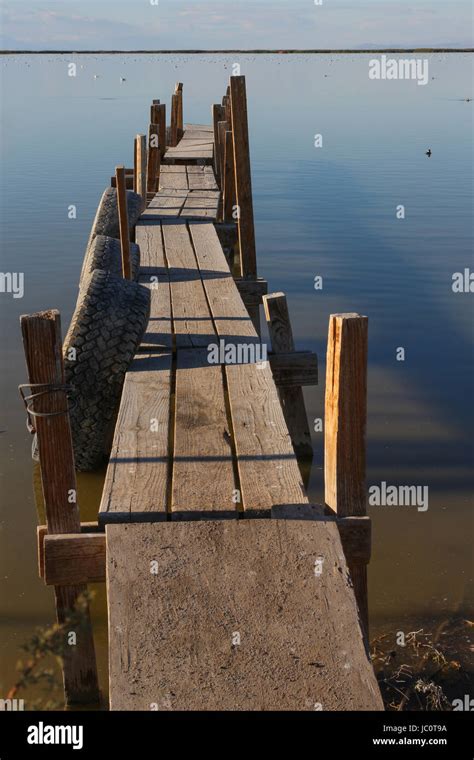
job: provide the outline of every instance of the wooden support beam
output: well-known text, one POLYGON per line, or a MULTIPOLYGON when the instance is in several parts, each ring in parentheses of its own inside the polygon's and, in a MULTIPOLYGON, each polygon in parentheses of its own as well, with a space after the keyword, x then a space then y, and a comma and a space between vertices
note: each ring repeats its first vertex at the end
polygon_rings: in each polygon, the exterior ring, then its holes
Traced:
POLYGON ((318 364, 316 354, 310 351, 274 353, 268 353, 268 358, 272 371, 275 383, 279 389, 287 389, 318 384, 318 364))
MULTIPOLYGON (((46 525, 37 525, 37 545, 38 567, 38 574, 40 578, 44 580, 44 538, 48 533, 48 529, 46 525)), ((80 533, 97 533, 101 531, 97 521, 93 522, 80 522, 80 533)), ((65 534, 70 536, 72 535, 76 536, 78 534, 65 534)))
POLYGON ((135 139, 135 145, 137 166, 136 171, 136 191, 142 198, 142 208, 146 208, 147 180, 147 158, 146 135, 138 134, 135 139))
POLYGON ((223 222, 229 222, 233 220, 233 211, 235 203, 235 178, 234 169, 233 146, 232 130, 226 130, 224 137, 225 144, 224 147, 224 172, 223 195, 223 222))
POLYGON ((219 154, 218 161, 219 159, 219 175, 221 180, 220 187, 222 193, 224 193, 225 181, 225 134, 228 129, 228 125, 226 121, 220 121, 218 124, 219 154))
POLYGON ((219 122, 224 120, 225 112, 223 107, 219 104, 213 104, 212 109, 212 118, 214 137, 214 170, 219 187, 222 189, 221 176, 220 177, 219 150, 219 139, 218 126, 219 122))
POLYGON ((105 532, 95 533, 44 535, 44 580, 46 585, 65 586, 72 584, 83 583, 104 582, 106 577, 106 563, 105 532))
POLYGON ((179 99, 177 94, 173 94, 171 100, 171 110, 170 133, 170 138, 169 143, 171 147, 175 147, 178 142, 178 125, 179 103, 179 99))
POLYGON ((238 208, 238 224, 240 255, 240 267, 242 277, 251 276, 255 277, 257 273, 256 254, 251 178, 248 127, 246 88, 244 75, 230 78, 232 125, 234 152, 234 162, 236 197, 236 204, 238 208))
MULTIPOLYGON (((64 387, 64 374, 60 317, 58 310, 53 310, 30 315, 23 315, 20 320, 32 399, 29 406, 36 414, 32 417, 38 438, 41 476, 48 533, 80 533, 80 524, 75 469, 67 397, 64 387)), ((66 639, 63 660, 63 674, 66 704, 99 702, 100 696, 92 630, 88 607, 85 605, 80 626, 75 630, 76 642, 74 646, 66 639)), ((74 611, 79 598, 85 593, 87 587, 83 584, 55 587, 55 596, 57 620, 61 624, 65 623, 74 611)))
MULTIPOLYGON (((324 458, 325 480, 325 504, 341 518, 366 515, 367 494, 366 487, 366 448, 368 317, 352 313, 330 315, 326 369, 325 423, 325 454, 324 458)), ((367 562, 354 561, 349 563, 349 567, 362 623, 368 639, 367 562)))
POLYGON ((344 552, 347 561, 349 565, 356 563, 369 564, 371 553, 371 519, 367 516, 349 516, 347 517, 337 517, 337 523, 344 552))
POLYGON ((116 169, 117 198, 121 248, 122 266, 122 274, 124 279, 132 280, 130 250, 130 236, 127 201, 125 181, 125 170, 123 166, 118 166, 116 169))
MULTIPOLYGON (((298 457, 312 458, 313 452, 310 431, 301 387, 294 387, 290 388, 281 388, 279 392, 285 418, 295 452, 298 457)), ((286 299, 282 292, 263 296, 265 314, 274 354, 293 352, 295 348, 286 299)))
POLYGON ((244 303, 246 306, 252 303, 255 303, 259 305, 262 303, 262 297, 268 293, 268 282, 262 278, 250 279, 235 278, 234 280, 244 303))
POLYGON ((161 164, 159 144, 159 127, 155 124, 149 124, 147 160, 147 192, 152 193, 158 192, 159 186, 160 168, 161 164))

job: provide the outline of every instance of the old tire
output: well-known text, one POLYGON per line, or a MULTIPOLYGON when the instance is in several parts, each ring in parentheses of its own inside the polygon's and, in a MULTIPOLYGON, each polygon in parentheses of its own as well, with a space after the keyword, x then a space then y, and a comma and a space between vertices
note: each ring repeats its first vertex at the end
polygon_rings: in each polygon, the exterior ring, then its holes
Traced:
MULTIPOLYGON (((120 238, 120 234, 117 201, 117 194, 116 189, 108 187, 104 192, 100 201, 93 224, 87 248, 89 249, 91 243, 99 234, 113 238, 120 238)), ((142 212, 142 197, 133 191, 126 190, 127 201, 127 205, 130 229, 135 226, 142 212)))
POLYGON ((147 288, 102 270, 94 270, 80 292, 76 308, 63 347, 66 384, 70 387, 70 414, 76 469, 80 471, 96 469, 110 452, 114 426, 120 400, 125 374, 141 341, 149 319, 150 303, 150 294, 147 288))
MULTIPOLYGON (((122 270, 121 247, 120 240, 104 235, 97 235, 90 244, 86 252, 80 278, 80 287, 82 287, 92 272, 97 269, 108 271, 118 276, 122 276, 122 270)), ((139 246, 134 243, 130 243, 130 253, 132 276, 133 281, 138 279, 140 263, 140 253, 139 246)))

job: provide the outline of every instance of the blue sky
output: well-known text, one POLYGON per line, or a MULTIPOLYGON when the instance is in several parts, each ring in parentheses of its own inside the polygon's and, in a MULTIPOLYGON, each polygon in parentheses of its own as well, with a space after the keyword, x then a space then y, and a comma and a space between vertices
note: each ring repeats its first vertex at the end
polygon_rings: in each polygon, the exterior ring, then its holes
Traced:
POLYGON ((472 5, 470 0, 322 0, 322 5, 316 5, 313 0, 157 0, 123 0, 0 0, 2 15, 2 48, 17 49, 66 48, 89 49, 172 48, 337 48, 435 46, 472 47, 472 5))

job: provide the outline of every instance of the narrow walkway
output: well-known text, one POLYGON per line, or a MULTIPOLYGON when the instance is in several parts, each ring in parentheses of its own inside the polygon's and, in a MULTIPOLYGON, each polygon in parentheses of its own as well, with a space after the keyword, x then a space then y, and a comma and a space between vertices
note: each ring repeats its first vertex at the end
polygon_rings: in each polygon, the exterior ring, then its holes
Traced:
POLYGON ((177 148, 167 148, 158 191, 135 228, 141 252, 140 282, 151 290, 151 316, 143 342, 126 377, 99 517, 106 527, 111 709, 139 710, 254 709, 348 710, 383 708, 379 692, 365 649, 356 605, 335 519, 326 518, 321 507, 309 505, 269 363, 255 361, 260 341, 231 273, 214 226, 221 197, 210 165, 213 154, 211 127, 187 127, 177 148), (239 363, 210 362, 212 346, 241 351, 239 363))

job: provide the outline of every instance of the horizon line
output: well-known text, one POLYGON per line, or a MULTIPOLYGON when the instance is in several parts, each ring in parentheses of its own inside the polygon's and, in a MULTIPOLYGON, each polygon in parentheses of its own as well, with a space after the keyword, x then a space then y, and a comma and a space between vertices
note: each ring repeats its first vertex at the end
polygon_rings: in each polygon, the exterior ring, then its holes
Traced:
POLYGON ((265 49, 261 48, 249 49, 200 49, 196 48, 184 49, 93 49, 89 50, 69 49, 52 49, 48 48, 40 50, 16 49, 0 50, 0 55, 55 54, 75 54, 79 55, 96 54, 228 54, 232 53, 243 54, 285 54, 289 55, 304 54, 339 54, 343 53, 352 54, 383 53, 403 53, 426 52, 432 53, 441 52, 455 53, 474 52, 474 48, 432 47, 420 47, 398 48, 393 47, 383 48, 315 49, 311 48, 299 49, 295 48, 283 49, 265 49))

